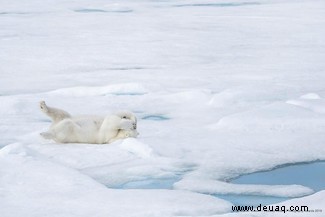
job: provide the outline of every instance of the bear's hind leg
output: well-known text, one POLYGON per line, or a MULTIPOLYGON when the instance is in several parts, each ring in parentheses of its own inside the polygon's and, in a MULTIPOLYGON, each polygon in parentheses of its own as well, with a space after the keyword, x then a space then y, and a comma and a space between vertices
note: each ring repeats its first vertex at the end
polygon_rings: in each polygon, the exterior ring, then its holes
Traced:
POLYGON ((82 134, 80 134, 80 131, 81 127, 71 119, 66 119, 62 121, 61 121, 52 128, 49 133, 53 140, 60 143, 73 143, 84 142, 76 135, 82 136, 82 134))
POLYGON ((41 111, 51 118, 55 124, 62 120, 68 118, 72 117, 71 116, 69 113, 63 110, 55 108, 50 107, 46 105, 45 101, 41 101, 40 103, 40 107, 41 111))

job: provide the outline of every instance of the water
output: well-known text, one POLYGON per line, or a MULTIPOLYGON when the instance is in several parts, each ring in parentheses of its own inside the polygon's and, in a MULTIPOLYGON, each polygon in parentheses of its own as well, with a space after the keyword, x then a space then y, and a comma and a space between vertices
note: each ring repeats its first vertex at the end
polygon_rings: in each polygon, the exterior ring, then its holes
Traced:
POLYGON ((29 15, 33 13, 23 12, 0 12, 0 15, 29 15))
POLYGON ((233 180, 232 183, 241 184, 254 184, 277 185, 289 185, 296 184, 305 186, 310 188, 316 191, 319 191, 325 189, 325 161, 318 161, 311 163, 303 163, 287 165, 284 165, 278 168, 269 171, 259 172, 241 176, 233 180))
POLYGON ((144 95, 147 93, 137 92, 118 92, 114 93, 110 93, 117 96, 137 96, 144 95))
POLYGON ((89 8, 81 8, 83 9, 78 9, 74 10, 75 12, 82 13, 129 13, 134 11, 130 9, 124 9, 108 10, 99 9, 89 8))
POLYGON ((127 183, 122 186, 123 189, 172 189, 173 184, 178 181, 179 181, 179 178, 173 177, 174 178, 156 179, 150 179, 138 181, 131 182, 127 183))
POLYGON ((75 12, 86 13, 107 13, 108 11, 100 9, 93 9, 87 8, 89 9, 84 8, 86 9, 78 9, 74 10, 75 12))
POLYGON ((232 7, 245 6, 254 5, 258 5, 261 3, 257 2, 237 2, 239 3, 231 2, 233 3, 229 2, 231 3, 207 3, 189 4, 180 4, 173 6, 176 7, 232 7))
MULTIPOLYGON (((316 161, 318 162, 291 164, 283 165, 272 170, 243 175, 231 181, 232 183, 239 184, 252 184, 275 185, 289 185, 296 184, 305 186, 311 188, 316 191, 319 191, 325 189, 325 161, 316 161)), ((283 197, 247 195, 241 195, 231 194, 225 195, 215 194, 214 196, 228 201, 236 205, 260 206, 260 204, 264 205, 275 204, 290 199, 289 197, 283 197)), ((170 177, 172 178, 158 179, 148 179, 137 181, 127 183, 118 187, 124 189, 172 189, 175 182, 179 181, 182 177, 170 177)), ((158 115, 148 115, 147 118, 151 120, 151 118, 160 120, 166 118, 166 117, 158 115)))
POLYGON ((141 118, 144 120, 148 120, 159 121, 169 120, 170 118, 167 117, 162 115, 147 115, 141 118))
POLYGON ((260 204, 265 205, 273 204, 278 203, 289 199, 291 198, 281 197, 265 196, 245 195, 236 195, 232 194, 226 195, 219 195, 217 194, 213 196, 226 200, 238 206, 246 206, 244 205, 251 206, 259 206, 260 204))
MULTIPOLYGON (((317 161, 310 163, 305 163, 291 164, 283 165, 279 167, 269 171, 258 172, 245 175, 239 177, 231 181, 232 183, 239 184, 252 184, 275 185, 291 185, 293 184, 302 185, 310 188, 317 192, 325 189, 325 161, 317 161)), ((252 205, 257 206, 261 204, 264 205, 278 203, 292 198, 282 197, 261 196, 249 195, 214 195, 220 198, 227 200, 231 202, 235 205, 252 205)))

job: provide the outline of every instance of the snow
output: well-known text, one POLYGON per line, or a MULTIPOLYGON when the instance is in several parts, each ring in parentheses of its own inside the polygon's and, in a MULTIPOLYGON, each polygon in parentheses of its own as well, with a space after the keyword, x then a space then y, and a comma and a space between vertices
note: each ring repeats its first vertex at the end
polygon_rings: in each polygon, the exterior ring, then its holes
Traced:
POLYGON ((20 144, 13 144, 5 147, 1 151, 1 165, 6 165, 1 167, 1 174, 5 174, 0 180, 1 188, 1 215, 6 216, 25 216, 26 212, 30 216, 103 216, 108 215, 121 216, 126 215, 130 216, 185 215, 210 215, 217 212, 224 212, 229 210, 229 203, 212 197, 183 191, 159 190, 130 190, 126 191, 109 189, 87 176, 73 169, 52 162, 20 144))
POLYGON ((307 94, 302 96, 297 100, 290 100, 286 102, 289 104, 290 104, 307 109, 308 110, 318 113, 323 113, 324 115, 325 111, 324 107, 325 105, 325 100, 320 97, 319 95, 315 94, 307 94))
POLYGON ((99 0, 66 1, 28 0, 17 1, 2 0, 0 10, 0 97, 2 104, 0 108, 0 203, 1 217, 36 216, 99 216, 246 216, 246 214, 231 213, 231 203, 216 196, 223 194, 293 197, 281 204, 301 204, 325 210, 325 192, 298 185, 283 185, 235 184, 230 181, 243 174, 269 170, 278 166, 325 159, 325 91, 324 0, 275 0, 237 1, 183 0, 171 1, 127 0, 118 2, 99 0), (50 120, 39 111, 38 102, 44 99, 48 105, 63 109, 74 115, 105 115, 121 110, 131 110, 138 118, 139 138, 117 141, 108 145, 80 144, 59 144, 40 138, 39 133, 50 127, 50 120))
POLYGON ((147 91, 142 85, 135 83, 131 83, 129 84, 118 84, 100 87, 79 87, 67 88, 59 89, 54 91, 50 91, 49 94, 65 96, 72 96, 76 97, 89 96, 94 96, 112 94, 129 95, 127 94, 134 95, 141 95, 146 93, 147 91))
POLYGON ((125 140, 120 144, 120 148, 129 152, 140 157, 141 158, 147 158, 154 157, 152 148, 151 148, 147 145, 139 142, 132 138, 130 138, 125 140), (132 142, 129 141, 131 140, 132 142))

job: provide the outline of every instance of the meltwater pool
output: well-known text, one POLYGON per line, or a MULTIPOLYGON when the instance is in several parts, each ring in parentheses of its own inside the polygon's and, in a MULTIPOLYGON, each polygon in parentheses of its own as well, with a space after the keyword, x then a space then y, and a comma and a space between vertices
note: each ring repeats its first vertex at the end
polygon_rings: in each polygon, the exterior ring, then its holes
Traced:
MULTIPOLYGON (((302 185, 308 187, 312 189, 316 192, 325 189, 325 161, 316 161, 307 163, 286 164, 268 171, 258 172, 253 173, 241 176, 231 181, 232 183, 239 184, 251 184, 274 185, 294 185, 292 184, 302 185)), ((276 203, 287 200, 293 198, 281 197, 264 196, 246 195, 215 195, 218 197, 229 201, 236 205, 253 205, 255 206, 261 204, 267 205, 276 203)))

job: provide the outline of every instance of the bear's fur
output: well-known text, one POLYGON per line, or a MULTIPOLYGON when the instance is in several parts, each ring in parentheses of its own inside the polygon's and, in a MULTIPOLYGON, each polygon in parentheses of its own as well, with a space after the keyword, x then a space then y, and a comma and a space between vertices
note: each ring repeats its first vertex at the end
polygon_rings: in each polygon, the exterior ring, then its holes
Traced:
POLYGON ((47 139, 52 139, 59 143, 88 143, 101 144, 110 143, 119 139, 123 139, 129 137, 137 137, 138 134, 137 129, 137 119, 133 113, 126 111, 122 111, 105 117, 95 116, 78 116, 74 117, 64 110, 47 106, 45 102, 41 100, 40 105, 41 111, 51 118, 53 122, 50 127, 49 131, 41 133, 42 136, 47 139))

